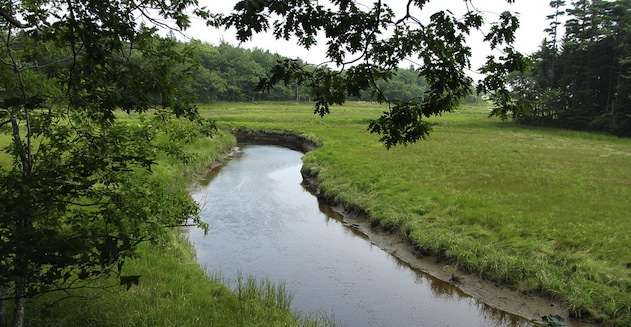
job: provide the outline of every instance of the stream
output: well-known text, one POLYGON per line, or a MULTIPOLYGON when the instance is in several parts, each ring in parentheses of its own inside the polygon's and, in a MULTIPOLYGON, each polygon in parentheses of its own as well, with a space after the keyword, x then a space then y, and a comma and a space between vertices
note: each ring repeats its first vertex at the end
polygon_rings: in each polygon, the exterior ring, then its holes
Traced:
POLYGON ((207 181, 201 182, 192 192, 193 198, 201 205, 203 218, 209 225, 208 235, 196 229, 190 231, 189 238, 195 249, 199 263, 211 273, 219 272, 228 283, 233 282, 240 276, 249 276, 285 284, 287 290, 293 296, 292 309, 305 313, 321 312, 330 316, 342 326, 432 326, 531 326, 528 321, 492 308, 466 295, 450 284, 415 270, 373 244, 362 234, 342 223, 341 216, 301 186, 302 153, 277 146, 245 145, 238 154, 207 181))

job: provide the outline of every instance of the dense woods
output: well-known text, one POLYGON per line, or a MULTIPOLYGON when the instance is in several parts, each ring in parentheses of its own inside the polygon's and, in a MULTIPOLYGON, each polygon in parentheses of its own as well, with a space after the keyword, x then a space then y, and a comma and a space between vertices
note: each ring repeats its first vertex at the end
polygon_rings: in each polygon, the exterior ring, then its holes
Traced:
MULTIPOLYGON (((145 42, 155 49, 168 46, 173 55, 184 59, 171 62, 170 71, 174 73, 173 79, 177 78, 179 97, 198 103, 222 102, 281 101, 294 101, 307 102, 311 100, 310 89, 295 82, 281 83, 265 90, 259 87, 260 81, 278 62, 289 58, 260 49, 247 49, 225 43, 214 45, 195 40, 187 42, 180 42, 171 37, 160 37, 155 35, 145 42)), ((35 47, 33 41, 24 35, 17 35, 12 43, 29 49, 28 56, 44 68, 38 75, 39 87, 45 88, 58 95, 62 94, 56 76, 67 67, 68 62, 59 59, 70 55, 67 51, 51 42, 35 47)), ((380 87, 390 100, 407 100, 421 96, 427 90, 427 84, 414 68, 414 66, 399 69, 388 81, 377 81, 380 87)), ((152 75, 157 74, 149 57, 142 56, 138 50, 134 50, 136 64, 148 74, 152 75)), ((371 101, 377 98, 373 92, 366 90, 355 96, 348 97, 353 100, 371 101)), ((157 104, 160 100, 159 91, 146 89, 145 93, 150 95, 150 99, 157 104)), ((0 76, 5 76, 8 80, 12 74, 10 65, 0 66, 0 76)))
MULTIPOLYGON (((213 45, 199 41, 193 41, 184 43, 179 43, 182 53, 190 54, 197 65, 192 75, 193 79, 190 87, 196 101, 202 103, 221 101, 251 101, 268 100, 309 101, 313 98, 309 88, 296 82, 280 83, 266 90, 262 90, 259 86, 260 80, 269 73, 278 62, 290 59, 261 49, 245 49, 225 43, 213 45)), ((395 100, 407 100, 421 96, 427 90, 427 83, 411 65, 407 68, 400 68, 388 81, 378 81, 379 85, 388 98, 395 100)), ((372 92, 368 90, 362 92, 357 96, 350 96, 349 99, 368 101, 378 99, 372 92)))
POLYGON ((523 74, 516 73, 510 81, 514 103, 512 114, 515 119, 524 123, 568 128, 604 131, 618 135, 631 136, 631 1, 578 0, 569 2, 556 0, 551 2, 554 12, 548 17, 550 24, 547 30, 549 35, 543 42, 539 51, 531 56, 528 70, 523 74), (561 25, 566 19, 564 35, 561 25))

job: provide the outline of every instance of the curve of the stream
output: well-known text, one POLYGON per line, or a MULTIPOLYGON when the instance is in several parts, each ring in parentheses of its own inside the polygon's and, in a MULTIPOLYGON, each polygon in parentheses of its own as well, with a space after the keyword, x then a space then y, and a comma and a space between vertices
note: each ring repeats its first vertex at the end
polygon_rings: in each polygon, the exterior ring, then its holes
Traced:
POLYGON ((221 272, 224 279, 230 282, 243 275, 285 284, 287 289, 293 296, 292 309, 301 312, 323 312, 331 316, 343 326, 432 326, 530 326, 527 321, 491 308, 462 293, 450 285, 414 270, 374 245, 352 229, 343 224, 336 213, 303 188, 301 181, 302 153, 277 146, 244 146, 238 155, 230 161, 205 185, 200 185, 191 193, 202 208, 202 218, 211 226, 207 235, 197 230, 191 230, 189 237, 195 248, 198 260, 210 272, 221 272))

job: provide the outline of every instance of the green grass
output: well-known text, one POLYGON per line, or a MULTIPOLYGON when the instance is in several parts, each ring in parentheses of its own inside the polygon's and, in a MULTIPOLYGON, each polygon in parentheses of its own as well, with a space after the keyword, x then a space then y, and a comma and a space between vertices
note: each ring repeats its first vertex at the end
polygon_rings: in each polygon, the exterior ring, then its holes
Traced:
POLYGON ((10 137, 9 135, 0 133, 0 167, 8 167, 11 165, 11 161, 9 156, 4 150, 4 149, 10 142, 10 137))
POLYGON ((89 286, 104 286, 105 290, 88 290, 71 293, 75 297, 58 302, 64 295, 56 294, 39 298, 28 306, 27 326, 211 326, 297 326, 299 321, 290 312, 288 306, 288 297, 282 288, 263 283, 251 282, 238 292, 231 291, 219 280, 211 280, 198 265, 189 245, 185 244, 186 240, 175 237, 161 246, 153 248, 146 246, 142 248, 138 258, 130 262, 125 273, 141 275, 140 283, 127 291, 121 288, 114 279, 102 280, 89 286))
MULTIPOLYGON (((326 316, 301 317, 291 312, 290 307, 291 298, 282 285, 274 285, 268 282, 244 278, 235 290, 229 289, 220 278, 210 278, 196 261, 194 253, 183 232, 174 230, 166 240, 156 245, 145 244, 141 246, 137 257, 127 262, 123 270, 123 275, 140 275, 140 284, 126 291, 115 277, 95 280, 85 284, 86 289, 74 290, 69 293, 56 292, 34 298, 27 303, 26 326, 64 327, 69 326, 103 327, 108 326, 300 326, 323 326, 334 325, 326 316)), ((201 139, 190 145, 186 150, 197 155, 195 161, 186 166, 166 157, 159 158, 159 163, 154 169, 155 177, 167 184, 186 188, 196 173, 204 174, 207 167, 234 146, 235 140, 232 135, 222 132, 214 137, 201 139)), ((10 164, 9 156, 0 151, 0 163, 5 167, 10 164)), ((0 146, 8 144, 9 138, 0 138, 0 146)))
POLYGON ((396 227, 421 248, 491 280, 511 285, 519 289, 565 301, 575 316, 602 321, 612 325, 631 326, 631 140, 599 134, 542 128, 531 128, 487 118, 488 109, 484 107, 469 108, 431 120, 436 124, 430 138, 417 144, 386 150, 376 136, 366 133, 367 121, 376 117, 384 109, 377 105, 353 103, 333 109, 333 114, 323 119, 314 116, 310 105, 280 103, 236 104, 227 103, 203 106, 202 115, 217 119, 221 126, 289 130, 320 139, 323 146, 305 156, 305 168, 319 174, 324 190, 341 201, 357 205, 367 210, 371 217, 386 226, 396 227))

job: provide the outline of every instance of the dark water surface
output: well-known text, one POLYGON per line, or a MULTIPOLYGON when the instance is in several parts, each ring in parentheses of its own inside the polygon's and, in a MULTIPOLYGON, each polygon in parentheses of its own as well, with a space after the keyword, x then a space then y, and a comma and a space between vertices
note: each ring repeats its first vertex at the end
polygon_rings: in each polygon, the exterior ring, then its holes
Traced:
POLYGON ((207 236, 196 230, 191 231, 190 238, 196 250, 199 262, 211 272, 220 272, 229 283, 241 275, 285 283, 287 290, 294 296, 292 307, 299 312, 325 312, 345 326, 528 326, 527 322, 490 308, 463 294, 449 285, 413 270, 342 224, 334 212, 301 186, 301 153, 276 146, 244 146, 241 154, 231 161, 206 185, 201 185, 192 195, 202 206, 202 217, 211 226, 207 236))

